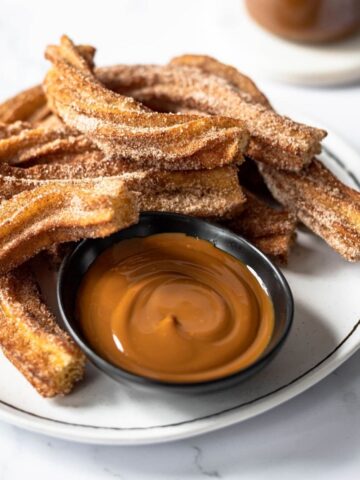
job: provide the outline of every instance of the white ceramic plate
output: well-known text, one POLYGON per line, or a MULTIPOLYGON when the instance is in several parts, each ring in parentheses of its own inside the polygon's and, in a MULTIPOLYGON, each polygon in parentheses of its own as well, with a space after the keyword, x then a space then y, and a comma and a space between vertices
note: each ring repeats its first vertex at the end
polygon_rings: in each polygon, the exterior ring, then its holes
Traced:
MULTIPOLYGON (((360 342, 360 265, 348 263, 335 253, 320 239, 302 228, 290 259, 289 266, 283 270, 294 294, 296 311, 294 325, 286 344, 273 362, 261 372, 244 383, 234 388, 209 394, 189 395, 168 392, 162 389, 147 389, 133 385, 120 385, 92 367, 88 367, 86 379, 70 396, 49 400, 41 398, 5 358, 0 357, 0 419, 30 430, 61 438, 82 442, 104 444, 140 444, 161 442, 183 438, 211 431, 242 421, 272 408, 299 394, 328 375, 358 349, 360 342)), ((333 133, 329 131, 329 136, 325 143, 324 162, 348 185, 360 189, 360 156, 333 133)))

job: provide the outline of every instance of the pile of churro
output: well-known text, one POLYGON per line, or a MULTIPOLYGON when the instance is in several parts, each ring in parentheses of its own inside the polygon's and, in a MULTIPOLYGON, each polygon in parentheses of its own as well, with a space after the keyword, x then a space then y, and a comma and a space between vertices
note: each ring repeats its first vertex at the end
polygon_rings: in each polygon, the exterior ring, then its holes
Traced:
POLYGON ((235 69, 207 56, 185 55, 174 59, 166 66, 144 65, 121 65, 99 68, 94 65, 94 48, 87 45, 76 45, 65 35, 59 45, 47 47, 45 55, 52 65, 42 84, 22 92, 0 105, 0 345, 4 353, 41 395, 47 397, 69 393, 84 373, 85 357, 71 339, 57 324, 55 318, 43 300, 32 269, 33 257, 41 255, 43 260, 52 263, 62 257, 65 244, 87 238, 104 237, 137 222, 140 211, 167 211, 207 218, 222 223, 245 237, 278 262, 286 263, 298 220, 302 222, 348 261, 360 260, 360 193, 342 184, 315 156, 320 153, 325 131, 298 123, 277 113, 264 95, 250 79, 235 69))

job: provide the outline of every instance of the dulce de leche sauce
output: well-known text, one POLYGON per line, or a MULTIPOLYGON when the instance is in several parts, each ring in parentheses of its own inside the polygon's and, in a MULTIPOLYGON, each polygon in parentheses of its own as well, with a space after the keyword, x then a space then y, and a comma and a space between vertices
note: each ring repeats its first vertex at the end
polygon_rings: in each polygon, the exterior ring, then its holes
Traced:
POLYGON ((130 372, 150 378, 168 382, 181 383, 201 382, 220 378, 236 372, 248 366, 261 356, 270 341, 274 325, 274 314, 271 300, 256 278, 245 265, 235 258, 204 240, 193 238, 180 233, 164 233, 147 237, 125 240, 109 248, 98 257, 85 275, 79 290, 77 300, 77 314, 84 336, 95 351, 112 363, 130 372))

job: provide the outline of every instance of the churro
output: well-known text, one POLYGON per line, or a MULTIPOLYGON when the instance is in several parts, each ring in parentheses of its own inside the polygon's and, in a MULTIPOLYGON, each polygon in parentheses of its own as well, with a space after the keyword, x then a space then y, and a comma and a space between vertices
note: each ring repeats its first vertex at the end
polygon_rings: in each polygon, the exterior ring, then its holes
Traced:
MULTIPOLYGON (((32 124, 38 124, 46 122, 48 117, 53 116, 47 104, 47 100, 43 90, 42 85, 37 85, 19 93, 0 104, 0 122, 7 123, 12 123, 20 120, 22 121, 26 121, 32 124)), ((92 46, 86 45, 80 45, 76 47, 86 60, 89 65, 93 65, 92 63, 95 50, 92 46)))
POLYGON ((177 170, 188 169, 210 168, 240 161, 242 152, 248 142, 248 134, 241 121, 223 117, 209 117, 189 115, 162 114, 151 111, 133 99, 113 92, 103 86, 96 78, 86 60, 67 37, 62 37, 60 46, 49 46, 46 51, 46 58, 52 62, 53 66, 46 77, 44 85, 46 95, 51 109, 62 117, 65 124, 91 136, 92 140, 112 158, 128 158, 139 164, 177 170))
POLYGON ((114 90, 130 96, 154 108, 173 111, 181 111, 190 109, 197 112, 224 116, 243 121, 250 134, 250 141, 246 149, 246 153, 249 157, 270 165, 293 171, 298 171, 310 162, 313 155, 321 151, 320 141, 327 135, 325 131, 295 122, 289 118, 281 116, 266 106, 249 100, 249 95, 243 93, 223 78, 215 75, 206 73, 198 68, 176 65, 159 66, 149 65, 118 65, 97 71, 98 78, 114 90))
POLYGON ((0 142, 9 138, 13 136, 17 136, 18 135, 22 132, 24 131, 32 128, 30 124, 26 122, 18 121, 15 122, 10 124, 5 124, 7 123, 0 122, 0 142))
POLYGON ((232 217, 241 210, 245 201, 245 197, 237 179, 237 169, 231 166, 208 170, 194 171, 161 171, 153 169, 140 169, 123 162, 92 161, 86 160, 69 164, 44 164, 25 169, 0 165, 0 198, 10 198, 15 194, 48 184, 71 185, 92 185, 95 181, 99 182, 103 176, 108 178, 123 182, 127 189, 138 194, 138 201, 141 211, 159 210, 205 217, 232 217))
POLYGON ((76 382, 82 378, 84 373, 85 357, 69 336, 57 324, 54 316, 43 302, 33 274, 27 266, 22 266, 9 273, 0 276, 0 345, 4 354, 24 376, 37 391, 44 397, 52 397, 56 395, 69 393, 76 382))
POLYGON ((270 102, 251 79, 230 65, 225 64, 212 57, 205 55, 185 54, 172 59, 170 63, 171 65, 180 66, 195 67, 207 74, 213 74, 226 80, 240 91, 243 95, 247 95, 248 100, 265 106, 271 108, 270 102))
MULTIPOLYGON (((303 125, 281 116, 271 110, 266 98, 250 79, 236 70, 209 57, 188 55, 174 59, 170 65, 161 67, 150 65, 129 66, 125 65, 95 69, 96 77, 106 86, 115 92, 129 95, 158 109, 184 111, 188 115, 165 116, 161 114, 151 113, 135 102, 123 97, 111 92, 97 82, 88 63, 75 46, 63 39, 61 47, 50 47, 46 53, 56 66, 50 71, 46 83, 51 107, 64 118, 65 123, 85 133, 95 135, 94 140, 111 156, 133 157, 137 161, 157 167, 165 162, 167 168, 203 168, 219 165, 213 152, 207 160, 203 149, 213 150, 211 144, 219 146, 217 152, 222 159, 222 164, 229 163, 245 148, 245 138, 237 149, 231 139, 234 127, 222 125, 217 132, 222 138, 210 140, 206 133, 210 127, 190 122, 200 113, 224 116, 242 120, 252 135, 245 153, 252 158, 283 169, 297 171, 310 162, 312 157, 321 151, 320 142, 327 133, 322 130, 303 125), (158 121, 170 136, 172 147, 178 140, 173 130, 189 129, 181 135, 189 135, 192 140, 186 151, 163 150, 168 146, 162 132, 163 145, 147 143, 152 150, 150 159, 146 153, 135 152, 131 145, 126 146, 121 132, 127 137, 128 129, 136 125, 139 110, 148 115, 140 117, 146 122, 146 133, 153 137, 156 132, 149 132, 153 126, 159 134, 158 121), (66 94, 71 105, 61 105, 61 96, 66 94), (177 153, 183 159, 180 166, 173 162, 177 153), (66 76, 69 88, 61 84, 61 75, 66 76), (196 125, 199 130, 196 137, 191 135, 196 125), (227 134, 229 142, 226 149, 224 143, 227 134), (70 63, 76 58, 76 67, 70 63), (56 109, 56 96, 60 105, 56 109), (76 101, 80 108, 75 112, 76 101), (163 124, 165 117, 169 125, 163 124), (195 142, 202 137, 203 142, 195 142), (57 111, 59 107, 64 115, 57 111), (86 104, 91 99, 90 105, 86 104)), ((139 151, 145 140, 137 138, 139 151)), ((136 139, 132 136, 131 141, 132 145, 136 139)))
POLYGON ((247 200, 242 213, 231 220, 227 225, 233 231, 242 235, 266 254, 283 264, 287 263, 289 251, 295 237, 296 219, 295 215, 283 210, 276 210, 257 197, 252 193, 245 190, 247 200))
POLYGON ((62 161, 64 155, 75 155, 79 153, 89 153, 98 150, 92 142, 86 137, 67 128, 45 128, 41 127, 33 128, 27 124, 16 122, 15 124, 3 126, 0 125, 0 161, 15 165, 22 164, 39 163, 44 159, 48 162, 57 160, 62 161), (2 138, 1 137, 1 132, 4 132, 2 138))
POLYGON ((310 165, 299 173, 280 171, 261 165, 260 170, 270 191, 275 198, 298 217, 304 224, 321 237, 335 250, 349 261, 360 261, 360 193, 344 185, 317 159, 313 159, 310 165))
POLYGON ((93 61, 95 48, 85 45, 75 45, 65 35, 58 46, 48 46, 45 57, 52 63, 43 84, 26 90, 0 104, 0 345, 4 353, 41 395, 48 397, 68 393, 84 373, 85 357, 70 338, 58 326, 54 317, 43 302, 35 279, 26 261, 41 251, 41 260, 56 269, 73 242, 83 239, 107 236, 136 222, 140 211, 165 211, 213 219, 245 237, 266 254, 282 264, 287 262, 298 219, 327 241, 333 248, 348 260, 360 260, 360 193, 344 185, 314 157, 320 150, 325 131, 298 123, 275 112, 270 102, 251 79, 234 68, 211 57, 200 55, 185 55, 175 58, 167 65, 120 65, 96 68, 93 61), (287 209, 277 208, 271 194, 287 209), (238 169, 245 156, 249 159, 238 169))
POLYGON ((0 272, 4 274, 53 244, 89 238, 106 236, 137 221, 138 215, 138 208, 135 195, 128 191, 121 180, 115 179, 102 179, 98 181, 85 181, 85 185, 78 181, 76 185, 69 183, 62 184, 49 182, 28 191, 24 191, 4 201, 0 205, 0 272))
POLYGON ((12 123, 20 120, 23 121, 27 121, 31 122, 34 117, 38 120, 42 119, 44 116, 42 108, 46 106, 46 99, 41 85, 37 85, 37 86, 27 89, 12 97, 0 104, 0 121, 4 123, 12 123))

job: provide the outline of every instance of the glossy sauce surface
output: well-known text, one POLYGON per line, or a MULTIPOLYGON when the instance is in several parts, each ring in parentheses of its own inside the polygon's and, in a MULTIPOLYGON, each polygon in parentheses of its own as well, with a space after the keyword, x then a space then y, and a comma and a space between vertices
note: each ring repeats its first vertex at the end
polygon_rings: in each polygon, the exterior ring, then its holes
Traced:
POLYGON ((109 248, 96 259, 84 277, 77 296, 77 315, 84 337, 98 354, 112 363, 130 372, 158 380, 177 383, 191 383, 217 379, 239 371, 253 363, 259 358, 269 344, 274 326, 274 312, 269 296, 249 269, 237 259, 215 247, 209 242, 179 233, 165 233, 142 238, 135 238, 123 241, 109 248))

